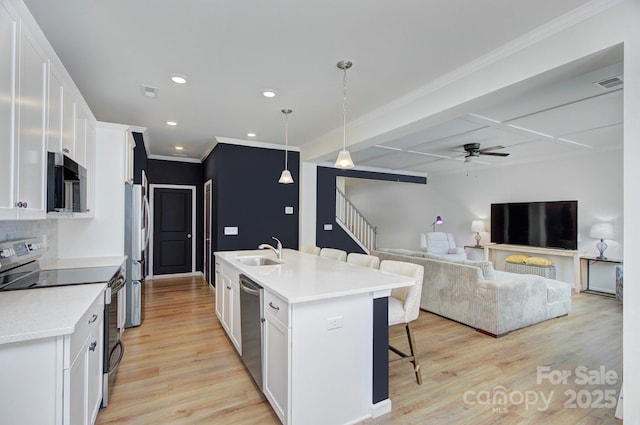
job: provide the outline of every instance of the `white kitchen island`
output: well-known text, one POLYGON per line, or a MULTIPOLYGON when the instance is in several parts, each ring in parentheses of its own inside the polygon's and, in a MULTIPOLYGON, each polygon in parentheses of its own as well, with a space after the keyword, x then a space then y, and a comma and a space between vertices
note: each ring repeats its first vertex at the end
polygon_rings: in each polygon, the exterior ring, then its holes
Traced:
POLYGON ((292 250, 284 249, 282 264, 257 266, 243 264, 236 258, 244 256, 263 256, 275 259, 274 252, 264 250, 216 252, 216 314, 237 350, 242 353, 240 329, 239 275, 243 274, 263 287, 263 392, 283 424, 298 425, 320 424, 325 425, 351 424, 389 412, 392 408, 388 395, 388 297, 392 289, 411 285, 413 281, 407 277, 387 273, 292 250))

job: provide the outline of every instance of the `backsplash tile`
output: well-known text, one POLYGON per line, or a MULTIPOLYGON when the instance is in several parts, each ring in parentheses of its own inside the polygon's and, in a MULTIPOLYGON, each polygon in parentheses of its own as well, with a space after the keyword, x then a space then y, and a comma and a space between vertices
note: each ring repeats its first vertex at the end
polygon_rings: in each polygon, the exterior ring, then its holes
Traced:
POLYGON ((58 229, 57 220, 48 219, 46 220, 28 220, 6 221, 0 221, 0 241, 14 240, 19 239, 36 236, 40 236, 47 244, 47 249, 42 256, 39 264, 44 265, 54 262, 58 256, 57 250, 58 244, 58 229))

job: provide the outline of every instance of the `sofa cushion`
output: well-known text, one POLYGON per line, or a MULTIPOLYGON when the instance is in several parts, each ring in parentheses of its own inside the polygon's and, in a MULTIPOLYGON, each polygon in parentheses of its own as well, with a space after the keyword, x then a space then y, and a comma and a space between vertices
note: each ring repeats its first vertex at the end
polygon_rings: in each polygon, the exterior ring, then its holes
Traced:
POLYGON ((544 279, 546 284, 547 292, 547 302, 552 303, 560 302, 567 299, 571 297, 571 288, 567 283, 555 280, 549 279, 544 279))
POLYGON ((505 261, 508 262, 513 263, 524 264, 529 255, 523 254, 514 254, 507 257, 506 257, 505 261))
POLYGON ((496 278, 494 270, 491 262, 485 261, 477 261, 462 259, 449 258, 444 256, 427 253, 423 257, 444 261, 476 267, 481 269, 484 280, 495 280, 496 278))
POLYGON ((392 296, 388 298, 388 324, 390 325, 392 324, 403 323, 405 314, 403 302, 399 299, 392 296))
POLYGON ((387 253, 408 256, 415 257, 424 258, 424 253, 419 251, 415 251, 406 249, 396 248, 378 248, 377 250, 381 252, 385 252, 387 253))
POLYGON ((525 263, 530 265, 545 266, 550 266, 554 264, 553 261, 545 258, 539 257, 529 257, 525 259, 525 263))

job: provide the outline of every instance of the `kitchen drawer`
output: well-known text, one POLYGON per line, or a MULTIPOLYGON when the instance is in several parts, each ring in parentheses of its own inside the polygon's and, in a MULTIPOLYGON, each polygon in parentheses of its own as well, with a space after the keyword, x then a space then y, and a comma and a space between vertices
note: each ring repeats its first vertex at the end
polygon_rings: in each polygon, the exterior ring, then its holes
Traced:
POLYGON ((284 326, 289 327, 289 314, 288 303, 269 291, 265 289, 264 294, 264 312, 268 311, 271 315, 279 320, 284 326))
POLYGON ((69 350, 64 353, 69 353, 69 356, 65 356, 64 369, 69 368, 73 363, 93 329, 103 323, 99 318, 104 315, 104 295, 102 292, 91 305, 76 325, 74 333, 66 337, 65 339, 69 345, 69 350))

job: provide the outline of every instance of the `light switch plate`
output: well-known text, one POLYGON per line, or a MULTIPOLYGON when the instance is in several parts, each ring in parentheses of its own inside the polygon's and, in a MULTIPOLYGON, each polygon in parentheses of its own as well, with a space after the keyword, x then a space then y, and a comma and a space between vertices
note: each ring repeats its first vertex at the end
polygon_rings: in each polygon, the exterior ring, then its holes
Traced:
POLYGON ((332 229, 332 224, 324 224, 323 229, 326 231, 331 231, 332 229))
POLYGON ((294 210, 292 206, 286 206, 285 209, 285 214, 292 215, 294 212, 294 210))
POLYGON ((224 235, 238 235, 238 227, 225 227, 224 230, 224 235))

